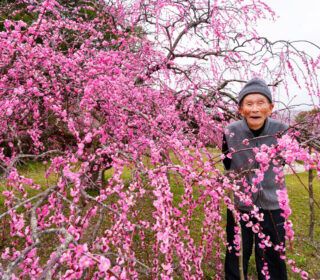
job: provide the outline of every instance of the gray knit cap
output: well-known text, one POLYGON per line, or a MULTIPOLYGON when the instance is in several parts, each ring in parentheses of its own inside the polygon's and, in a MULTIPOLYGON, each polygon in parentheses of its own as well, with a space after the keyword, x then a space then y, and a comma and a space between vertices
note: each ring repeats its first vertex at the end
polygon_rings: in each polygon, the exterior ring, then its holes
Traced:
POLYGON ((249 81, 248 81, 240 92, 238 98, 238 104, 241 105, 241 103, 244 97, 249 94, 254 93, 259 93, 267 97, 272 104, 272 96, 270 91, 268 87, 265 82, 258 78, 254 78, 249 81))

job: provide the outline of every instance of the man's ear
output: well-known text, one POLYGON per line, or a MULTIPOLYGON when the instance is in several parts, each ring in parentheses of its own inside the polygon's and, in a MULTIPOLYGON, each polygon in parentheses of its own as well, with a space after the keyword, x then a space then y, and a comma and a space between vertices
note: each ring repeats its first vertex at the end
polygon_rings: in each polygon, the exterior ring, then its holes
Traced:
POLYGON ((240 112, 241 116, 244 116, 242 108, 242 106, 238 106, 238 111, 240 112))
POLYGON ((269 116, 271 114, 274 108, 274 104, 272 103, 270 103, 269 108, 269 116))

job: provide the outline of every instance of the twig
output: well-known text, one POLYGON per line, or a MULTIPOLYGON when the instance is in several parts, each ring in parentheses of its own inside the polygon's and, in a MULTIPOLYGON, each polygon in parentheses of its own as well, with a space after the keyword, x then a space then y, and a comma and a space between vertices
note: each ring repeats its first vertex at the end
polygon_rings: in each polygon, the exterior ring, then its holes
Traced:
POLYGON ((95 240, 97 236, 99 230, 102 224, 103 220, 103 210, 100 206, 99 211, 99 217, 93 232, 91 240, 89 244, 91 246, 95 240))
POLYGON ((39 277, 35 279, 39 280, 43 279, 49 275, 50 277, 49 271, 56 263, 59 259, 65 250, 67 250, 69 245, 74 239, 72 235, 68 233, 68 231, 64 228, 60 228, 62 229, 55 229, 43 231, 42 234, 49 233, 58 233, 63 235, 65 239, 65 240, 58 248, 55 252, 55 254, 53 258, 51 260, 45 267, 39 277))

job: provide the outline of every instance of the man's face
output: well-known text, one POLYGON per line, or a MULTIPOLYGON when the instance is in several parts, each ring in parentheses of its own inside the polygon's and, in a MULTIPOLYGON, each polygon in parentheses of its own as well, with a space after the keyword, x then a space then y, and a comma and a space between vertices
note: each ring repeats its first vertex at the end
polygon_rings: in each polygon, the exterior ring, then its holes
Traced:
POLYGON ((256 130, 260 129, 263 125, 265 121, 265 120, 271 113, 273 109, 274 105, 270 103, 270 102, 267 97, 259 93, 253 93, 245 96, 239 108, 239 110, 242 116, 246 118, 247 122, 248 125, 250 129, 256 130))

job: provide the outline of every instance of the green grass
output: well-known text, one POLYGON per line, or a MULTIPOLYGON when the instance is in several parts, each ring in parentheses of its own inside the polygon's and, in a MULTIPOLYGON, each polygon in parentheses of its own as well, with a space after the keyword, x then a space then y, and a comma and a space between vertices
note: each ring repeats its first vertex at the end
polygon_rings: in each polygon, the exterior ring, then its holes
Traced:
MULTIPOLYGON (((31 161, 27 163, 29 164, 22 165, 18 167, 19 174, 24 176, 25 178, 29 178, 33 179, 33 184, 38 185, 40 185, 40 191, 42 191, 46 189, 49 185, 56 183, 56 179, 54 175, 50 175, 48 178, 44 175, 47 170, 49 165, 45 165, 41 162, 37 162, 31 161)), ((6 189, 10 191, 13 189, 4 182, 0 182, 0 191, 2 194, 2 191, 6 189)), ((28 197, 31 197, 39 193, 39 190, 34 189, 32 188, 28 188, 28 197)), ((4 205, 5 197, 1 195, 0 196, 0 210, 4 205)))
MULTIPOLYGON (((311 278, 320 279, 320 269, 319 265, 320 259, 320 212, 316 205, 315 210, 316 216, 315 218, 314 237, 312 241, 308 236, 309 218, 309 202, 307 190, 303 187, 298 178, 292 175, 287 175, 286 179, 292 212, 291 219, 293 223, 293 228, 295 232, 295 238, 292 245, 293 251, 288 245, 287 256, 295 261, 298 267, 308 272, 311 278)), ((56 179, 53 175, 48 178, 44 176, 48 166, 41 163, 30 162, 19 170, 25 177, 34 179, 34 183, 40 184, 42 190, 51 184, 55 183, 56 179)), ((194 217, 192 221, 192 232, 190 233, 196 244, 201 240, 201 228, 204 216, 200 206, 194 209, 194 217)), ((181 197, 184 193, 184 189, 182 185, 181 180, 177 174, 171 174, 169 178, 170 180, 171 190, 173 194, 173 205, 176 206, 181 202, 181 197)), ((150 197, 147 196, 137 203, 139 213, 137 219, 142 219, 152 221, 152 213, 154 209, 150 197)), ((207 279, 214 279, 215 257, 209 258, 209 263, 206 265, 205 272, 207 279)), ((314 197, 320 204, 320 179, 314 178, 314 197)), ((123 170, 121 178, 126 182, 130 182, 132 175, 131 169, 128 167, 123 170)), ((146 250, 142 250, 137 247, 137 255, 142 262, 144 258, 147 264, 149 255, 146 250)), ((254 256, 251 257, 249 268, 249 275, 254 279, 256 279, 254 256)), ((308 173, 301 173, 299 176, 302 182, 307 186, 308 177, 308 173)), ((114 169, 111 168, 105 172, 106 181, 114 175, 114 169)), ((299 275, 292 272, 289 266, 288 271, 289 279, 299 279, 299 275)), ((0 195, 0 214, 4 212, 4 198, 0 195)), ((225 224, 225 210, 223 206, 221 210, 223 218, 221 223, 224 228, 225 224)), ((154 241, 154 236, 146 236, 146 240, 152 244, 154 241)), ((39 191, 31 189, 28 198, 38 193, 39 191)), ((118 197, 110 197, 109 203, 115 203, 118 197)), ((193 193, 194 197, 198 197, 198 192, 196 189, 193 193)), ((0 185, 0 192, 5 188, 2 182, 0 185)), ((92 191, 91 195, 98 195, 97 191, 92 191)), ((135 240, 139 240, 139 236, 134 236, 135 240)), ((146 189, 150 189, 146 183, 146 189)), ((175 155, 170 155, 173 159, 175 155)), ((148 163, 147 158, 144 163, 148 163)), ((178 163, 177 158, 174 162, 178 163)), ((182 209, 183 212, 187 209, 182 209)))
MULTIPOLYGON (((309 198, 308 192, 302 184, 299 179, 292 175, 287 175, 286 178, 288 193, 290 200, 290 205, 292 210, 291 219, 293 223, 293 229, 295 233, 295 238, 292 245, 293 251, 289 249, 287 253, 289 257, 293 259, 297 263, 298 267, 310 273, 313 278, 320 279, 320 269, 319 265, 320 261, 320 209, 314 204, 315 212, 315 223, 313 235, 313 241, 308 237, 310 221, 309 198)), ((316 177, 313 181, 313 190, 315 199, 320 205, 320 181, 316 177)), ((308 173, 300 173, 298 175, 304 185, 308 188, 308 173)), ((298 279, 296 275, 290 274, 292 278, 290 279, 298 279)))

